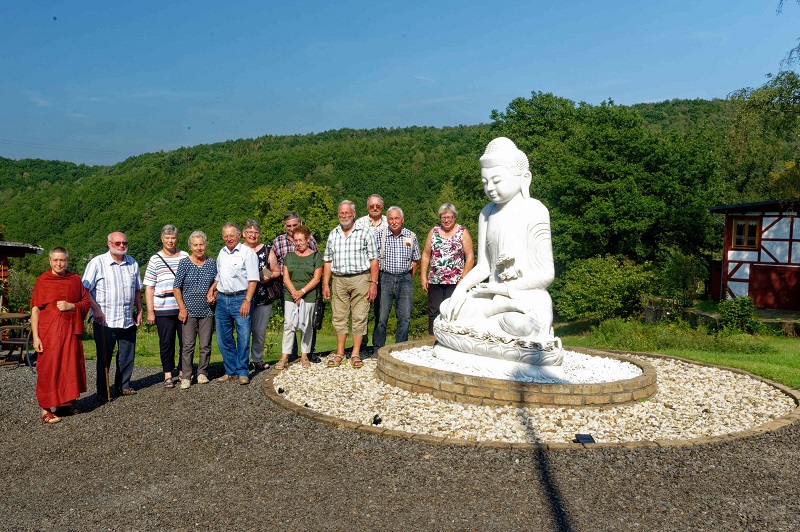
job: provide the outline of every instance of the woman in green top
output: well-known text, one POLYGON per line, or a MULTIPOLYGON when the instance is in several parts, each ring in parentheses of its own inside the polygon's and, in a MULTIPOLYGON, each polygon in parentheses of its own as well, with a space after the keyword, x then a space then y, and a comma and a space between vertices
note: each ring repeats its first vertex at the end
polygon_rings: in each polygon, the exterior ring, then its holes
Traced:
POLYGON ((311 236, 308 228, 301 225, 294 229, 293 238, 296 249, 293 253, 289 253, 284 257, 283 274, 283 279, 286 290, 284 296, 284 332, 282 346, 282 358, 275 368, 279 370, 285 368, 295 340, 295 331, 301 330, 301 362, 303 367, 310 367, 308 355, 311 349, 313 334, 313 317, 316 300, 316 289, 321 279, 323 262, 320 254, 308 248, 308 242, 311 236))

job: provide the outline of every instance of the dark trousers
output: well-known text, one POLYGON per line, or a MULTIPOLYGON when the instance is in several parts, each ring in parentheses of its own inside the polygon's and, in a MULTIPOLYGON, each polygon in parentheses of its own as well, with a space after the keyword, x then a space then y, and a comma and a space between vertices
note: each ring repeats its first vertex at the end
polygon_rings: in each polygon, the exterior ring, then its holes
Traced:
MULTIPOLYGON (((381 292, 380 282, 377 286, 377 290, 376 297, 371 304, 374 319, 372 336, 373 340, 373 346, 375 346, 376 331, 378 330, 378 319, 380 310, 381 292)), ((367 347, 369 334, 367 333, 362 338, 361 347, 362 355, 367 347)), ((373 355, 377 356, 377 350, 373 355)))
POLYGON ((156 323, 159 339, 160 356, 162 365, 162 369, 164 373, 172 373, 176 368, 176 336, 177 336, 179 347, 179 354, 182 350, 183 345, 182 332, 182 325, 178 318, 178 314, 172 315, 156 315, 156 323))
POLYGON ((136 333, 137 328, 135 325, 128 328, 114 328, 94 323, 93 328, 97 354, 96 366, 97 370, 97 397, 108 400, 107 387, 111 384, 106 382, 106 375, 110 367, 114 349, 118 346, 113 392, 119 394, 122 389, 130 388, 130 380, 133 372, 135 351, 136 333))
POLYGON ((456 284, 429 284, 428 289, 428 304, 429 326, 429 333, 433 335, 433 321, 439 316, 441 303, 452 295, 456 287, 456 284))

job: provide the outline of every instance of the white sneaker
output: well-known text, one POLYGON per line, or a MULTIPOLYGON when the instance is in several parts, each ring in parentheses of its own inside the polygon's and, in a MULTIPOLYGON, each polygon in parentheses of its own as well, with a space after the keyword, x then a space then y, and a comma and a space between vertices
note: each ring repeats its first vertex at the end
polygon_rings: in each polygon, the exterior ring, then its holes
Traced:
POLYGON ((208 377, 204 374, 199 374, 197 377, 197 383, 200 384, 205 384, 209 382, 209 381, 208 377))
POLYGON ((189 389, 191 385, 191 380, 189 379, 181 379, 180 389, 189 389))

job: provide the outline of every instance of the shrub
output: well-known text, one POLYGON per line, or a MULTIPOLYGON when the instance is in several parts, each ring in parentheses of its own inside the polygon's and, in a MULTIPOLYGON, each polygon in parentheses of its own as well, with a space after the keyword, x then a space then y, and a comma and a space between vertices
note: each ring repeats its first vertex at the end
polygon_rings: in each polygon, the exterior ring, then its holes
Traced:
POLYGON ((18 308, 23 307, 28 308, 31 300, 33 288, 35 281, 35 277, 17 271, 13 269, 9 269, 8 276, 8 302, 4 301, 4 305, 10 312, 16 312, 18 308))
POLYGON ((719 304, 720 320, 720 325, 723 330, 749 332, 753 332, 760 329, 760 325, 755 317, 755 308, 753 300, 748 296, 743 296, 733 299, 724 301, 719 304))
POLYGON ((696 298, 698 288, 708 277, 709 273, 705 261, 693 256, 686 255, 677 250, 669 250, 662 254, 659 261, 658 282, 656 288, 659 294, 675 301, 679 307, 690 307, 696 298))
POLYGON ((630 260, 621 261, 609 256, 592 258, 580 261, 564 275, 563 281, 554 288, 555 303, 556 309, 560 316, 568 320, 591 317, 596 317, 602 319, 629 316, 641 310, 641 294, 650 286, 652 274, 630 260))

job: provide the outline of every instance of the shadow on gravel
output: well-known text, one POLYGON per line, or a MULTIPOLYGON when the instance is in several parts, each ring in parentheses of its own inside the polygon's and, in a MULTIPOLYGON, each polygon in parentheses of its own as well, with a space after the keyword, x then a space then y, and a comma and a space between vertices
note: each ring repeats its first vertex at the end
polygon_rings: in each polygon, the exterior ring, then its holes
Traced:
POLYGON ((131 387, 136 390, 145 388, 156 385, 163 385, 164 378, 164 374, 161 371, 145 377, 134 380, 131 380, 131 387))
POLYGON ((546 491, 552 517, 555 524, 555 530, 562 532, 569 532, 573 530, 564 507, 564 503, 559 490, 552 475, 549 461, 547 457, 547 450, 538 448, 535 452, 536 464, 537 462, 542 485, 546 491))
MULTIPOLYGON (((547 450, 543 447, 535 450, 535 460, 538 467, 538 471, 542 486, 546 493, 550 511, 552 517, 555 525, 555 530, 562 532, 571 532, 573 529, 568 518, 563 499, 551 471, 551 467, 548 458, 547 450)), ((540 439, 534 427, 534 423, 523 409, 520 414, 520 421, 528 436, 529 443, 539 443, 540 439)))

